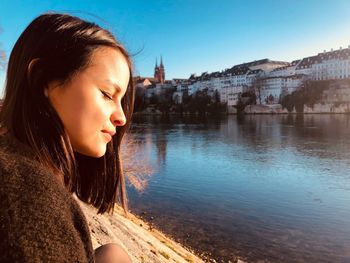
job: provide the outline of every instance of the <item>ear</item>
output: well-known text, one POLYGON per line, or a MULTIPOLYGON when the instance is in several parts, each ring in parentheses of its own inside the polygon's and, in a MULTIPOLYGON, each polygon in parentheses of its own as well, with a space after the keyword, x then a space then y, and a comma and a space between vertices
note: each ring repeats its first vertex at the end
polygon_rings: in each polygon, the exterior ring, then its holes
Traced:
POLYGON ((48 92, 48 88, 45 88, 44 90, 44 94, 47 99, 49 97, 48 92))
MULTIPOLYGON (((30 81, 36 76, 32 76, 34 67, 37 66, 38 63, 40 59, 38 58, 34 58, 36 59, 32 59, 29 64, 27 70, 27 77, 28 81, 30 81)), ((48 99, 48 91, 46 87, 44 90, 44 94, 48 99)))
POLYGON ((27 79, 29 80, 31 76, 32 71, 34 66, 38 63, 39 59, 40 58, 34 58, 36 59, 32 59, 29 64, 27 70, 27 79))

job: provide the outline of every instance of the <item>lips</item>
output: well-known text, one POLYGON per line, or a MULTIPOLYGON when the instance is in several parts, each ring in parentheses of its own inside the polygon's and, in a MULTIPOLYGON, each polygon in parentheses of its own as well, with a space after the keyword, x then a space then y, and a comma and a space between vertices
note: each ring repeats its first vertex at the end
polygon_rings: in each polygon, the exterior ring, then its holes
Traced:
POLYGON ((114 131, 102 130, 103 133, 106 133, 110 135, 111 137, 115 135, 116 132, 114 131))
POLYGON ((113 134, 114 136, 116 132, 114 131, 112 131, 102 130, 102 132, 104 136, 107 140, 108 142, 112 140, 113 134))

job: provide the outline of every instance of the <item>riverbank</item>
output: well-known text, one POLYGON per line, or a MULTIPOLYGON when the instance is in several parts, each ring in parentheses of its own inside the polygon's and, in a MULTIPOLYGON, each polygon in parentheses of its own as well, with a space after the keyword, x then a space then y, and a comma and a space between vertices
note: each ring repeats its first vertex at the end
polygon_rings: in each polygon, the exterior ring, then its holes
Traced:
MULTIPOLYGON (((294 110, 289 112, 286 108, 283 108, 281 104, 267 104, 247 105, 242 112, 246 115, 263 114, 350 114, 350 103, 316 103, 312 106, 303 105, 302 112, 297 112, 294 107, 294 110)), ((134 113, 137 117, 137 115, 143 116, 152 115, 158 116, 165 115, 186 116, 197 115, 199 114, 183 113, 182 114, 175 112, 169 112, 164 114, 158 110, 153 112, 151 111, 145 111, 134 113)), ((236 115, 237 111, 235 107, 230 107, 226 113, 219 113, 222 115, 236 115)), ((209 116, 209 113, 204 114, 209 116)))
POLYGON ((156 262, 154 263, 172 262, 185 263, 192 262, 196 262, 200 263, 204 261, 197 256, 195 254, 169 238, 159 231, 153 228, 147 223, 138 218, 132 214, 128 214, 128 218, 125 217, 121 208, 117 207, 116 208, 113 215, 108 214, 102 215, 96 215, 96 209, 79 201, 79 203, 87 219, 91 231, 92 241, 94 249, 104 244, 113 242, 118 244, 124 248, 132 258, 133 263, 156 262))
MULTIPOLYGON (((336 104, 332 103, 315 103, 312 107, 310 106, 304 105, 301 114, 350 114, 350 103, 340 103, 336 104)), ((272 104, 270 105, 247 105, 244 110, 244 114, 294 114, 299 113, 294 109, 290 112, 285 108, 283 108, 281 104, 272 104)))

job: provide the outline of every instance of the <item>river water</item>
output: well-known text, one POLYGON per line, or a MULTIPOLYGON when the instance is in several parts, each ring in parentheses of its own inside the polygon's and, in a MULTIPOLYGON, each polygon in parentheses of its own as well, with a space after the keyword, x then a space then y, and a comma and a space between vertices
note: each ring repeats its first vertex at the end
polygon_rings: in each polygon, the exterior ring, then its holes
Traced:
POLYGON ((234 116, 216 118, 140 117, 135 117, 131 136, 138 142, 137 154, 147 160, 154 170, 146 188, 140 192, 128 186, 130 209, 176 240, 202 254, 223 262, 233 261, 237 256, 249 262, 350 262, 350 115, 306 115, 302 116, 254 115, 238 119, 234 116))

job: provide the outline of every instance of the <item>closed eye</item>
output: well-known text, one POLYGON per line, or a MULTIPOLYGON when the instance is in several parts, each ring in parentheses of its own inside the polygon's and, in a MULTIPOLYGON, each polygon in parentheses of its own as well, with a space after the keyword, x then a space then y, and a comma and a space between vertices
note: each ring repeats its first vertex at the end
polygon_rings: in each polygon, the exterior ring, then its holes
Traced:
POLYGON ((100 90, 103 95, 106 99, 113 100, 113 97, 104 91, 102 90, 100 90))

